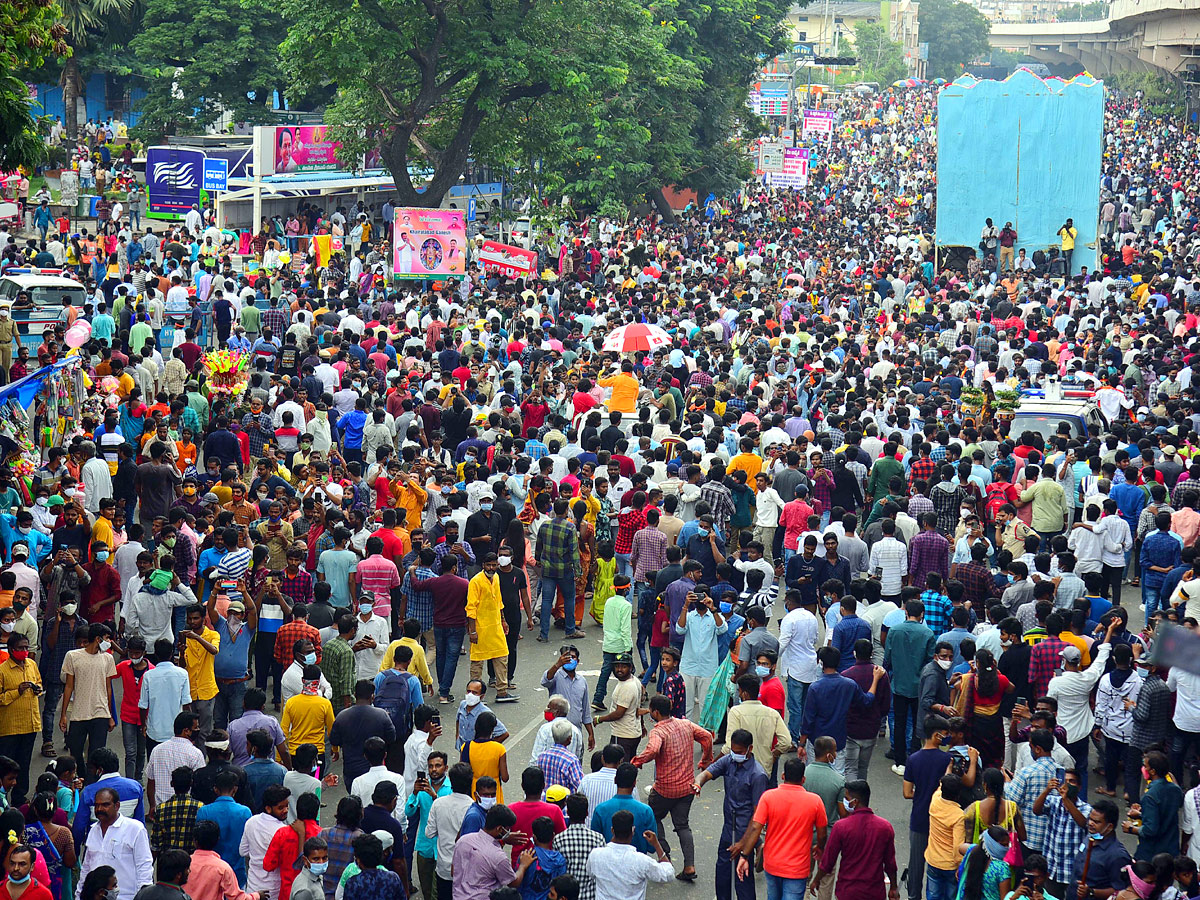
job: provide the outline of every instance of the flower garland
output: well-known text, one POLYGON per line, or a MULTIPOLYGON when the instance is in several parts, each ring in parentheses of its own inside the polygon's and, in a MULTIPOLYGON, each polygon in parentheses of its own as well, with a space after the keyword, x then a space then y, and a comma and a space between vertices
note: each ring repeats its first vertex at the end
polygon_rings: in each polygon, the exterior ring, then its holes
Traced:
POLYGON ((239 351, 231 351, 222 349, 205 353, 201 360, 206 376, 206 389, 210 400, 220 397, 235 399, 245 391, 248 385, 248 373, 252 354, 239 351))

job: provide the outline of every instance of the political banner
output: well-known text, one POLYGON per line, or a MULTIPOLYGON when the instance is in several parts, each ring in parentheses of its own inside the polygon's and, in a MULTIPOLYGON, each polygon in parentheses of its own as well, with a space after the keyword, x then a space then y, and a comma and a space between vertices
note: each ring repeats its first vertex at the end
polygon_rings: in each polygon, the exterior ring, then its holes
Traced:
POLYGON ((803 134, 806 138, 811 135, 818 136, 828 136, 833 134, 836 115, 832 110, 805 110, 803 120, 803 134))
POLYGON ((465 276, 465 257, 466 235, 463 211, 452 209, 398 208, 394 212, 393 271, 398 278, 430 278, 461 277, 465 276))
POLYGON ((489 240, 484 240, 479 255, 485 273, 496 273, 511 279, 530 277, 537 271, 537 254, 533 251, 514 246, 503 244, 489 240))
POLYGON ((257 126, 255 132, 255 163, 262 175, 295 174, 352 170, 354 161, 339 161, 337 153, 341 150, 342 143, 328 139, 328 128, 323 125, 288 125, 284 126, 257 126))

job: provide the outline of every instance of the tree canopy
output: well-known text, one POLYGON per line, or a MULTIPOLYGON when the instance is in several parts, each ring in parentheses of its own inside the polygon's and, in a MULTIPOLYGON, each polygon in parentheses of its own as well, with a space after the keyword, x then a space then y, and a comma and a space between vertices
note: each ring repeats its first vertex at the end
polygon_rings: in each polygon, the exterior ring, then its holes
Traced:
POLYGON ((45 147, 37 132, 37 123, 32 114, 28 88, 17 73, 41 67, 47 57, 70 55, 64 27, 56 21, 60 13, 59 5, 36 0, 6 0, 0 7, 0 171, 13 171, 20 165, 33 166, 44 158, 45 147))
POLYGON ((268 120, 274 93, 284 87, 278 49, 287 34, 284 20, 273 4, 260 0, 206 0, 201 4, 182 0, 145 0, 144 22, 130 45, 147 81, 147 96, 142 104, 137 132, 152 139, 170 133, 201 132, 226 113, 235 121, 260 123, 268 120))
POLYGON ((965 65, 988 52, 989 22, 976 8, 960 0, 923 0, 920 7, 919 22, 919 40, 929 44, 928 77, 952 80, 962 74, 965 65))
POLYGON ((789 5, 781 0, 670 0, 652 5, 638 0, 360 0, 348 10, 319 0, 283 0, 280 10, 291 26, 281 49, 291 87, 305 92, 331 86, 334 94, 324 116, 352 157, 377 146, 394 178, 400 203, 436 205, 460 176, 469 157, 518 170, 519 176, 548 183, 590 207, 613 195, 632 202, 665 184, 727 183, 739 173, 735 139, 742 126, 755 124, 745 108, 746 88, 756 68, 781 49, 780 22, 789 5))
POLYGON ((855 24, 853 44, 858 60, 858 76, 861 81, 876 82, 885 87, 908 75, 908 68, 904 58, 903 44, 890 39, 886 23, 861 21, 855 24))

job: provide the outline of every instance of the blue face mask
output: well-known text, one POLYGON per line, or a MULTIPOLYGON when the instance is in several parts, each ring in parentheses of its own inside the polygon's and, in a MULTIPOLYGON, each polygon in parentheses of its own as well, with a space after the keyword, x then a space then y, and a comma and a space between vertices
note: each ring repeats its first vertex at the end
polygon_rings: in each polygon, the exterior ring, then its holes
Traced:
POLYGON ((30 881, 31 877, 31 873, 27 873, 23 878, 17 878, 11 875, 10 874, 9 879, 10 883, 19 885, 24 884, 30 881))
POLYGON ((371 613, 373 610, 373 603, 359 603, 359 609, 360 613, 365 615, 371 613))
POLYGON ((756 665, 755 670, 755 674, 760 678, 767 678, 769 674, 770 670, 766 667, 760 665, 756 665))
POLYGON ((703 538, 709 536, 709 531, 706 529, 697 529, 697 535, 703 538))
POLYGON ((315 876, 323 876, 326 872, 328 868, 328 862, 323 862, 321 863, 310 863, 309 866, 311 873, 315 876))
POLYGON ((1089 839, 1096 842, 1104 840, 1105 835, 1100 834, 1096 833, 1089 834, 1089 839))
POLYGON ((565 671, 572 672, 576 670, 578 664, 578 660, 573 659, 563 665, 562 667, 565 671))
POLYGON ((489 502, 485 502, 480 504, 480 509, 483 511, 491 511, 493 507, 493 504, 489 502))
POLYGON ((720 602, 719 607, 721 613, 726 615, 730 613, 732 609, 732 603, 728 602, 720 602))
POLYGON ((452 516, 443 516, 440 520, 444 527, 446 525, 452 520, 452 516))
POLYGON ((748 758, 748 754, 744 754, 732 752, 729 755, 732 760, 737 763, 741 763, 745 762, 748 758))
POLYGON ((317 657, 315 652, 310 652, 304 657, 304 661, 305 665, 315 665, 317 662, 317 657))

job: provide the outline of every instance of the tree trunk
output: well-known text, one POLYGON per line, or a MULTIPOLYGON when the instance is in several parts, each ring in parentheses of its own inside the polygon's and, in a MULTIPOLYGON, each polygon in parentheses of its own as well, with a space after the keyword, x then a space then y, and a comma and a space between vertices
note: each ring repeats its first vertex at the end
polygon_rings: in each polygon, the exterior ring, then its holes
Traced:
POLYGON ((65 135, 68 141, 74 142, 78 135, 78 122, 77 107, 81 84, 81 77, 77 60, 73 55, 67 59, 64 65, 62 77, 62 93, 64 105, 64 125, 65 135))
POLYGON ((666 199, 662 187, 658 187, 652 191, 648 192, 648 197, 662 216, 667 224, 676 224, 677 220, 676 215, 666 199))

